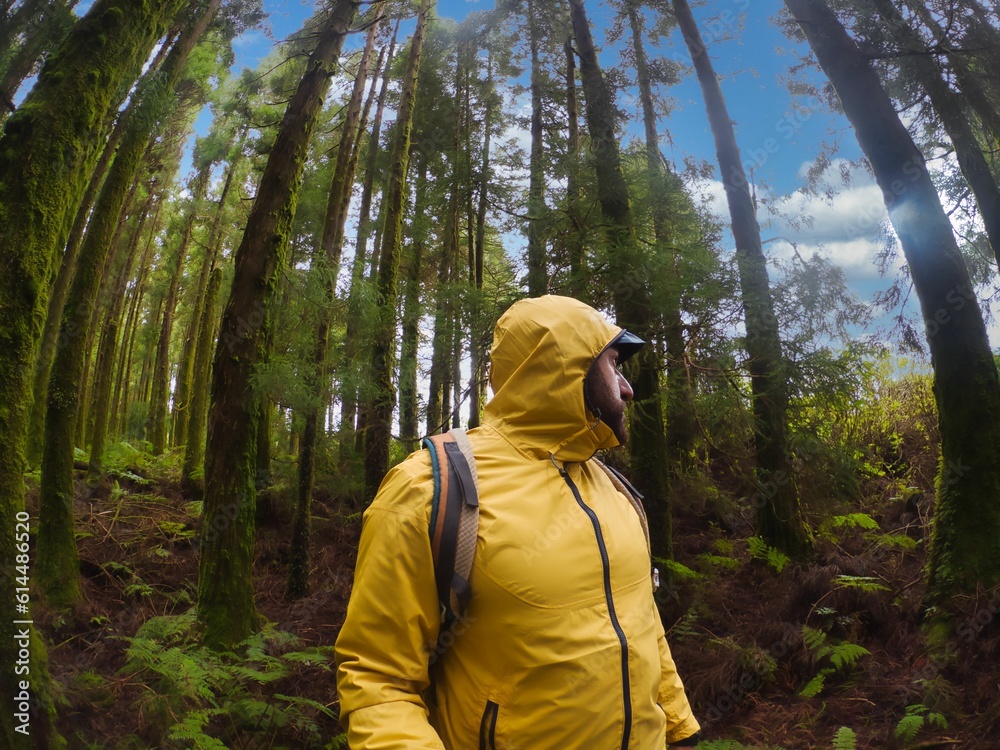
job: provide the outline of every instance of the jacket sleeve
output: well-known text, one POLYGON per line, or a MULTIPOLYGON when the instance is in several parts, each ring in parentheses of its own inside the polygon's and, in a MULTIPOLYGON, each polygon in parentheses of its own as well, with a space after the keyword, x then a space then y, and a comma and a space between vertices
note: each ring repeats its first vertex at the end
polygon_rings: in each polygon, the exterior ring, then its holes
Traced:
POLYGON ((699 732, 700 726, 693 713, 664 634, 661 628, 659 639, 659 647, 661 670, 660 684, 658 692, 658 701, 666 717, 666 739, 668 745, 689 738, 699 732))
POLYGON ((342 724, 346 727, 351 750, 444 750, 444 745, 429 722, 429 712, 421 693, 429 686, 427 644, 435 644, 439 627, 438 605, 425 509, 432 491, 429 469, 425 478, 415 473, 409 460, 388 474, 372 506, 365 512, 353 588, 344 624, 336 644, 337 679, 342 724))

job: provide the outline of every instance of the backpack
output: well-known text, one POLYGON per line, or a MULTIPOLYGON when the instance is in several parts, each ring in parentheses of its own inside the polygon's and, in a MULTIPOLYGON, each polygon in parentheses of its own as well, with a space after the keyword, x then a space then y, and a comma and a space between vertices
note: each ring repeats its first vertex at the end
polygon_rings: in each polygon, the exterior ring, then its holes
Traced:
MULTIPOLYGON (((422 443, 430 452, 434 487, 429 528, 436 584, 441 613, 442 631, 465 614, 472 593, 469 582, 476 547, 479 521, 478 478, 472 447, 464 429, 454 428, 448 432, 424 438, 422 443)), ((641 502, 642 496, 620 472, 595 459, 591 459, 605 472, 614 487, 627 498, 638 515, 649 550, 648 521, 641 502)), ((658 569, 652 568, 653 591, 657 590, 659 583, 658 569)))

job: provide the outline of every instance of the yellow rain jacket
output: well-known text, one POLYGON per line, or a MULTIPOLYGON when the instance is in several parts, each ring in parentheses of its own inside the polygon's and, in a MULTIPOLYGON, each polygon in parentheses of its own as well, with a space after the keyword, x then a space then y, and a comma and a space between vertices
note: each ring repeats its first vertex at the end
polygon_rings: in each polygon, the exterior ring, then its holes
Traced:
POLYGON ((550 296, 517 302, 497 323, 492 352, 491 386, 496 396, 486 405, 483 426, 469 432, 478 471, 480 518, 468 611, 438 642, 440 617, 428 528, 433 482, 428 452, 419 450, 389 472, 364 519, 352 596, 336 648, 341 715, 352 750, 660 750, 699 731, 672 659, 652 595, 650 558, 639 516, 601 470, 588 461, 598 449, 617 445, 613 432, 586 410, 582 385, 592 363, 622 332, 590 307, 569 298, 550 296))

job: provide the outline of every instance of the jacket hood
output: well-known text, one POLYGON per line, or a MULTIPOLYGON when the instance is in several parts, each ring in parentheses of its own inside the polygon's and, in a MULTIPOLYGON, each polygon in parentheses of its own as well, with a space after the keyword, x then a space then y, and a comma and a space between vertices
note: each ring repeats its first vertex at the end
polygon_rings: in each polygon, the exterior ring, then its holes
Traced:
POLYGON ((598 311, 572 298, 549 295, 518 301, 505 312, 496 325, 491 353, 490 384, 495 395, 485 407, 484 420, 500 431, 521 451, 540 458, 552 456, 561 461, 585 461, 597 451, 619 445, 613 431, 586 408, 584 393, 584 380, 591 366, 604 349, 618 339, 625 331, 604 318, 598 311))

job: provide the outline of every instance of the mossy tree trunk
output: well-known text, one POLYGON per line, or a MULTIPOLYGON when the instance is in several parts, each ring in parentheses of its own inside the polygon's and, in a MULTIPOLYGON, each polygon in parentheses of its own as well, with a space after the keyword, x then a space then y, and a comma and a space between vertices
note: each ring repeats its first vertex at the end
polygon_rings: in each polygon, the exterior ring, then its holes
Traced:
POLYGON ((330 399, 329 379, 327 364, 332 308, 336 300, 336 289, 347 213, 345 197, 350 194, 354 179, 352 164, 363 105, 365 86, 372 58, 375 38, 385 5, 380 3, 375 9, 355 78, 352 92, 341 129, 333 180, 330 190, 321 239, 313 254, 312 273, 319 279, 324 292, 324 307, 317 311, 319 317, 314 334, 312 359, 306 379, 311 401, 305 410, 303 428, 299 444, 296 512, 293 524, 286 595, 289 599, 301 598, 309 594, 311 508, 320 426, 330 399))
POLYGON ((566 87, 567 148, 567 169, 566 208, 570 225, 567 247, 570 270, 570 280, 569 287, 571 296, 584 301, 589 299, 588 286, 586 276, 586 259, 584 243, 584 232, 580 200, 582 192, 580 176, 581 162, 575 50, 574 52, 571 36, 564 44, 566 63, 565 83, 566 87))
MULTIPOLYGON (((582 0, 570 0, 570 13, 580 61, 581 76, 586 97, 586 118, 592 146, 598 193, 610 251, 609 264, 610 278, 616 281, 613 290, 617 324, 652 343, 656 317, 643 281, 644 262, 634 231, 629 191, 622 172, 615 128, 615 110, 610 90, 601 72, 582 0)), ((645 495, 650 524, 650 540, 654 556, 666 558, 672 555, 672 520, 669 506, 665 435, 659 392, 661 364, 652 345, 648 345, 630 361, 630 374, 634 395, 629 422, 632 481, 645 495)))
POLYGON ((805 34, 818 61, 834 87, 883 192, 891 220, 903 250, 925 322, 933 369, 941 442, 936 505, 928 569, 930 602, 945 602, 952 594, 1000 584, 1000 464, 995 460, 1000 450, 1000 381, 975 292, 947 216, 923 158, 881 86, 871 64, 854 43, 829 6, 819 0, 786 0, 786 5, 805 34))
MULTIPOLYGON (((73 439, 78 421, 80 378, 87 353, 82 333, 93 314, 104 268, 130 194, 134 193, 138 174, 154 128, 169 106, 174 86, 180 75, 189 53, 207 25, 210 15, 206 13, 179 38, 165 60, 162 68, 149 72, 134 95, 138 99, 91 217, 79 256, 77 270, 67 300, 60 335, 66 343, 56 353, 49 385, 40 488, 38 548, 39 559, 52 560, 52 565, 39 565, 39 582, 42 590, 55 606, 75 601, 78 574, 73 531, 73 439), (67 546, 73 546, 73 554, 65 552, 67 546)), ((219 0, 212 0, 215 8, 219 0)))
MULTIPOLYGON (((15 559, 15 514, 23 511, 24 450, 36 349, 45 315, 52 271, 64 246, 70 222, 77 211, 99 147, 99 139, 108 110, 125 77, 147 56, 179 3, 127 2, 120 0, 97 0, 45 66, 36 84, 16 113, 6 122, 0 145, 0 260, 6 272, 0 276, 0 353, 0 501, 0 554, 5 561, 15 559)), ((12 619, 6 616, 0 625, 0 697, 4 706, 13 706, 15 654, 12 619)), ((11 710, 0 711, 0 737, 5 747, 23 747, 22 736, 13 732, 11 710)), ((0 582, 0 600, 14 601, 13 577, 5 575, 0 582)), ((45 677, 44 664, 32 671, 41 686, 45 677)))
POLYGON ((807 557, 812 551, 812 536, 803 519, 788 450, 787 385, 784 361, 755 210, 732 125, 716 75, 686 0, 673 0, 673 7, 694 64, 704 97, 730 213, 745 316, 746 349, 749 360, 755 429, 753 434, 757 468, 757 489, 753 496, 758 510, 758 535, 796 559, 807 557))
POLYGON ((402 229, 411 132, 422 48, 429 16, 434 6, 434 0, 422 0, 404 74, 398 109, 395 140, 391 155, 389 183, 384 195, 384 227, 379 256, 376 294, 380 304, 380 317, 376 324, 371 363, 372 396, 365 409, 364 454, 365 498, 369 501, 373 499, 388 467, 392 417, 396 400, 396 393, 392 382, 398 289, 398 273, 401 257, 402 229))
POLYGON ((124 261, 116 276, 111 292, 110 301, 102 329, 94 382, 94 427, 91 441, 88 473, 90 481, 96 481, 103 473, 103 457, 111 414, 113 370, 117 355, 119 335, 127 285, 132 277, 132 269, 138 247, 145 236, 146 242, 141 263, 145 265, 159 227, 159 217, 162 206, 162 197, 151 191, 148 199, 140 214, 134 234, 124 261), (147 233, 145 226, 151 211, 153 220, 147 233))
POLYGON ((176 251, 171 261, 173 265, 163 303, 161 324, 157 344, 153 370, 152 391, 149 409, 150 437, 153 455, 161 455, 166 448, 167 430, 167 393, 169 385, 170 345, 173 330, 174 314, 185 260, 200 207, 206 193, 214 162, 206 161, 201 166, 193 182, 192 194, 176 251))
POLYGON ((0 81, 0 124, 13 109, 13 100, 21 85, 40 61, 42 57, 56 48, 63 41, 77 19, 71 11, 77 0, 51 0, 32 22, 32 29, 25 36, 22 44, 13 55, 0 81))
POLYGON ((214 361, 205 468, 204 518, 199 575, 198 619, 203 625, 205 643, 212 648, 231 648, 260 627, 254 599, 252 571, 256 498, 256 455, 260 399, 251 382, 255 367, 264 360, 276 284, 287 259, 288 243, 308 147, 344 42, 358 5, 351 0, 339 0, 329 10, 303 76, 287 108, 266 165, 240 246, 236 252, 233 285, 223 316, 214 361))
POLYGON ((371 212, 382 122, 389 85, 399 26, 397 21, 387 54, 382 83, 378 96, 371 134, 368 140, 368 149, 359 210, 358 228, 348 298, 348 314, 341 382, 341 421, 339 429, 339 441, 342 456, 348 447, 353 448, 356 439, 355 435, 360 377, 357 371, 368 363, 361 357, 362 288, 365 284, 365 266, 368 260, 368 244, 372 228, 371 212))
POLYGON ((176 447, 185 444, 187 437, 192 373, 197 355, 197 345, 202 311, 210 277, 222 240, 222 224, 227 201, 232 188, 246 133, 245 130, 234 147, 216 209, 201 265, 191 313, 183 340, 182 353, 178 366, 173 401, 171 444, 176 447))
POLYGON ((407 255, 403 284, 402 337, 399 370, 399 388, 400 434, 410 451, 415 450, 419 434, 418 406, 417 395, 420 304, 420 272, 427 227, 426 214, 427 172, 426 158, 421 157, 415 189, 414 216, 411 228, 412 241, 406 251, 407 255))
POLYGON ((78 256, 87 222, 97 194, 124 130, 125 117, 120 117, 116 123, 93 172, 73 223, 61 262, 59 271, 49 299, 45 323, 38 353, 36 359, 32 392, 33 398, 28 431, 27 456, 29 466, 34 467, 39 465, 42 450, 47 389, 53 361, 59 341, 60 328, 68 292, 76 271, 78 256))
POLYGON ((187 437, 182 470, 182 487, 186 493, 195 498, 201 498, 203 484, 197 476, 198 470, 203 468, 205 435, 208 404, 212 347, 212 336, 215 329, 216 308, 222 277, 220 268, 214 268, 211 272, 198 322, 196 350, 191 379, 191 396, 187 437))

